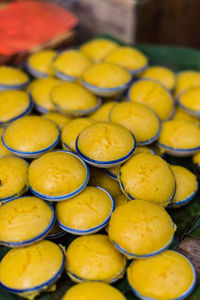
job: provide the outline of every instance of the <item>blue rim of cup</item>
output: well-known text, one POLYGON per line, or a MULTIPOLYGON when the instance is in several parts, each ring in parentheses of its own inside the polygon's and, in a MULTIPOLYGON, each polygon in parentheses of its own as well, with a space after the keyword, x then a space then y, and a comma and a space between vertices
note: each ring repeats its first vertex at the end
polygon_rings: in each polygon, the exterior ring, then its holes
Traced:
POLYGON ((157 145, 165 150, 169 150, 175 152, 173 153, 178 152, 189 154, 200 150, 200 146, 192 148, 185 149, 179 148, 175 148, 171 147, 159 142, 157 142, 157 145))
MULTIPOLYGON (((129 194, 131 193, 127 193, 124 187, 123 183, 121 179, 121 171, 119 171, 118 175, 118 179, 120 187, 123 193, 127 197, 131 200, 135 200, 135 198, 134 197, 129 194)), ((174 191, 172 195, 169 200, 168 200, 164 203, 160 203, 160 205, 165 206, 169 205, 172 201, 175 195, 176 191, 176 183, 175 181, 175 186, 174 191)), ((175 180, 175 177, 172 171, 171 171, 173 175, 173 176, 175 180)))
POLYGON ((79 150, 78 145, 78 141, 80 134, 78 136, 76 140, 76 145, 75 143, 76 149, 76 150, 79 156, 88 163, 90 164, 103 165, 108 165, 113 164, 117 165, 123 162, 129 158, 134 153, 136 146, 136 141, 134 135, 130 132, 133 138, 133 147, 131 151, 126 155, 123 157, 119 159, 108 161, 102 161, 91 159, 85 155, 79 150))
POLYGON ((110 177, 115 180, 118 181, 117 175, 114 174, 109 171, 109 167, 108 169, 104 169, 105 173, 110 177))
MULTIPOLYGON (((173 241, 174 237, 174 233, 171 238, 167 244, 158 250, 147 254, 142 255, 138 255, 133 253, 131 253, 127 251, 116 243, 117 242, 112 241, 115 247, 123 254, 129 258, 130 257, 132 259, 142 259, 154 256, 161 253, 169 247, 173 241)), ((172 219, 171 221, 172 227, 175 228, 175 226, 173 222, 172 223, 172 219)))
POLYGON ((62 231, 57 233, 51 234, 49 233, 46 237, 46 239, 50 240, 54 240, 62 237, 66 235, 67 233, 64 231, 62 231))
POLYGON ((56 274, 50 279, 44 283, 41 284, 31 288, 21 289, 16 289, 10 288, 5 285, 0 281, 0 286, 7 290, 8 292, 16 294, 20 294, 29 293, 36 292, 40 291, 45 290, 50 286, 54 284, 60 277, 64 269, 65 265, 65 254, 62 248, 58 245, 56 245, 60 248, 62 255, 62 262, 61 266, 56 274))
POLYGON ((178 202, 174 202, 172 201, 168 206, 168 208, 175 208, 182 207, 182 206, 187 204, 194 199, 198 192, 199 185, 197 179, 196 180, 196 188, 195 190, 191 195, 184 199, 178 202))
POLYGON ((132 74, 130 75, 135 75, 139 74, 143 72, 149 67, 149 63, 147 61, 146 65, 137 69, 132 70, 134 69, 130 70, 132 69, 128 69, 128 71, 132 74))
POLYGON ((30 66, 29 62, 28 61, 25 63, 25 67, 29 74, 30 73, 33 77, 38 78, 46 78, 50 76, 48 73, 42 72, 37 70, 30 66))
MULTIPOLYGON (((58 143, 60 139, 61 134, 59 129, 57 125, 56 127, 58 132, 58 135, 55 141, 49 146, 41 150, 37 151, 29 152, 25 152, 13 149, 14 148, 9 147, 6 143, 4 139, 4 135, 6 130, 12 123, 5 128, 2 134, 1 139, 4 146, 12 153, 18 156, 21 156, 29 158, 29 157, 31 158, 37 156, 41 154, 41 155, 54 148, 58 143)), ((51 121, 54 125, 56 124, 51 121)))
POLYGON ((67 232, 76 235, 84 235, 94 233, 100 230, 107 225, 110 219, 111 215, 113 212, 115 208, 115 203, 113 198, 111 194, 105 189, 101 187, 97 186, 92 186, 99 189, 105 192, 109 197, 111 201, 112 205, 111 210, 108 216, 105 220, 104 222, 99 225, 86 230, 80 230, 71 228, 66 226, 59 221, 57 217, 56 221, 57 219, 57 222, 62 229, 67 232))
POLYGON ((65 111, 66 114, 73 116, 82 116, 90 114, 94 112, 98 109, 99 109, 102 104, 102 99, 99 97, 97 97, 98 102, 97 102, 96 106, 93 107, 89 109, 81 110, 70 110, 62 109, 62 107, 61 107, 56 103, 52 100, 53 103, 57 110, 59 110, 61 112, 65 111))
POLYGON ((12 122, 24 116, 29 114, 31 111, 33 107, 33 102, 30 96, 27 97, 29 97, 29 101, 28 106, 24 111, 17 116, 4 122, 0 122, 0 127, 2 127, 7 124, 12 122))
MULTIPOLYGON (((131 102, 131 99, 130 94, 132 86, 133 86, 139 82, 144 81, 150 81, 156 83, 162 87, 167 93, 169 95, 173 106, 172 111, 170 115, 167 119, 162 120, 162 121, 166 121, 170 120, 173 116, 175 112, 175 102, 171 92, 161 83, 160 83, 157 81, 153 79, 143 78, 135 80, 128 90, 127 93, 126 97, 128 102, 131 102)), ((151 107, 150 108, 153 110, 151 107)))
POLYGON ((61 201, 66 200, 75 196, 81 192, 86 186, 89 180, 89 169, 87 165, 83 159, 76 154, 72 152, 65 150, 55 150, 52 152, 62 152, 67 153, 76 157, 82 163, 86 170, 86 179, 85 181, 77 190, 70 193, 66 195, 58 196, 50 196, 42 194, 34 190, 29 183, 29 188, 33 194, 40 198, 44 199, 42 200, 55 201, 61 201))
MULTIPOLYGON (((49 202, 46 202, 46 203, 50 208, 52 213, 52 217, 50 223, 46 229, 41 233, 37 236, 33 238, 20 242, 10 242, 0 241, 0 244, 9 247, 22 247, 30 245, 39 241, 47 235, 54 225, 56 219, 54 210, 52 206, 49 202)), ((1 207, 9 203, 10 202, 18 200, 18 199, 30 197, 28 196, 24 196, 22 197, 16 198, 8 201, 2 204, 1 207)))
POLYGON ((122 85, 117 87, 105 88, 101 88, 94 85, 88 83, 83 79, 82 78, 82 83, 87 89, 92 90, 98 92, 106 93, 107 92, 119 92, 124 90, 128 88, 132 81, 132 77, 128 82, 122 85))
MULTIPOLYGON (((189 295, 195 287, 197 280, 196 272, 193 265, 192 264, 187 257, 186 257, 182 254, 176 251, 172 250, 169 251, 175 252, 179 254, 185 258, 187 260, 191 267, 194 277, 194 279, 190 287, 180 296, 176 298, 173 298, 173 300, 182 300, 189 296, 189 295)), ((144 300, 156 300, 155 298, 145 297, 147 296, 142 296, 137 290, 133 288, 127 276, 127 280, 130 287, 132 291, 139 299, 144 300)), ((132 265, 134 262, 133 260, 132 265)))
MULTIPOLYGON (((119 280, 120 280, 121 276, 122 278, 126 271, 126 263, 123 269, 116 277, 111 280, 107 279, 101 280, 102 281, 110 284, 114 283, 119 280)), ((84 281, 88 281, 88 279, 85 279, 78 276, 71 272, 72 271, 67 270, 67 273, 70 278, 74 281, 80 283, 84 281)), ((89 281, 90 281, 94 282, 99 280, 95 279, 96 280, 89 279, 89 281)))
POLYGON ((65 142, 61 142, 63 143, 63 147, 65 147, 67 148, 63 150, 72 151, 74 152, 65 142))
POLYGON ((187 113, 194 117, 198 117, 196 118, 200 117, 200 110, 195 110, 187 108, 186 106, 182 104, 181 100, 181 96, 183 95, 186 90, 183 91, 178 95, 177 100, 178 105, 187 113))
MULTIPOLYGON (((0 198, 0 204, 8 201, 13 200, 17 198, 21 198, 20 196, 26 192, 28 189, 27 180, 26 178, 26 182, 23 188, 20 192, 14 194, 8 197, 2 198, 0 198)), ((28 166, 29 168, 29 163, 24 159, 22 157, 18 157, 18 159, 20 159, 24 161, 28 166)), ((2 157, 7 157, 9 156, 14 157, 11 155, 6 155, 2 157)))
POLYGON ((0 91, 3 90, 9 90, 22 89, 26 88, 29 83, 30 83, 30 79, 29 78, 26 80, 28 81, 22 84, 8 85, 10 84, 1 84, 0 82, 0 91))

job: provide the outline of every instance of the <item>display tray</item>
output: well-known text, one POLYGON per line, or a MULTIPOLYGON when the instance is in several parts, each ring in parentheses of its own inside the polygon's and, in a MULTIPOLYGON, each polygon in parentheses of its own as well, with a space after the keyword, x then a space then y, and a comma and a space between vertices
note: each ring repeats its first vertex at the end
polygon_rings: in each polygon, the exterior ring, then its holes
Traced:
MULTIPOLYGON (((200 226, 200 216, 198 219, 198 214, 200 214, 200 191, 199 190, 196 198, 190 203, 182 208, 171 210, 169 212, 172 217, 174 222, 177 226, 177 230, 174 243, 171 248, 180 250, 183 253, 187 255, 192 260, 196 267, 200 269, 200 228, 198 228, 198 223, 200 226)), ((135 47, 144 52, 149 57, 150 65, 162 65, 167 66, 178 72, 185 69, 200 70, 200 51, 186 48, 165 46, 143 45, 135 45, 135 47)), ((59 281, 58 280, 56 291, 52 293, 43 293, 35 299, 39 300, 60 300, 69 287, 74 284, 64 272, 59 281)), ((128 300, 137 300, 138 298, 132 294, 127 282, 126 276, 113 285, 117 288, 122 291, 128 300)), ((194 172, 193 166, 191 158, 178 158, 166 156, 166 160, 171 164, 176 164, 184 166, 194 172)), ((11 294, 0 287, 0 300, 14 300, 25 299, 11 294)), ((68 234, 56 242, 59 243, 67 248, 70 242, 77 237, 68 234)), ((200 300, 200 284, 198 283, 194 291, 186 300, 200 300)), ((3 246, 0 246, 0 259, 4 256, 9 249, 3 246)), ((101 35, 96 38, 101 37, 117 41, 118 43, 123 44, 123 43, 108 35, 101 35)))

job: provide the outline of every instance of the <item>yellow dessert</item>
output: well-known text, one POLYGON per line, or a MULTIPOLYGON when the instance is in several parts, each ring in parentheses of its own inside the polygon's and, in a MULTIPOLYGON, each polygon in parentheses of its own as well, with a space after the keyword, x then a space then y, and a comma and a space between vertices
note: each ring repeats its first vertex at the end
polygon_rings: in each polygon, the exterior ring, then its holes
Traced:
POLYGON ((19 118, 29 113, 30 113, 32 107, 32 103, 28 95, 25 91, 15 90, 6 90, 0 92, 0 125, 3 126, 7 124, 7 123, 19 118))
POLYGON ((194 155, 192 159, 193 161, 193 162, 197 168, 200 168, 200 151, 198 152, 194 155))
POLYGON ((120 167, 119 178, 121 187, 125 194, 131 199, 140 199, 152 202, 159 205, 166 206, 172 199, 174 195, 175 191, 175 179, 170 167, 163 159, 158 156, 145 153, 142 153, 135 155, 124 164, 120 167))
POLYGON ((77 116, 78 115, 82 115, 90 113, 98 108, 99 104, 100 103, 98 98, 78 83, 65 82, 54 88, 51 94, 51 99, 56 108, 60 111, 68 114, 77 116))
POLYGON ((82 77, 84 82, 86 86, 86 88, 88 84, 93 86, 97 88, 103 89, 116 88, 120 87, 125 86, 130 82, 131 78, 131 74, 124 69, 116 65, 108 63, 97 63, 99 64, 95 64, 90 67, 83 73, 82 77))
POLYGON ((115 203, 115 208, 116 208, 127 203, 129 200, 125 195, 121 194, 117 195, 114 199, 115 203))
POLYGON ((111 123, 105 122, 98 122, 91 125, 82 130, 77 140, 76 149, 79 155, 80 155, 89 163, 95 165, 100 165, 103 167, 111 166, 115 164, 120 164, 131 156, 134 151, 135 147, 135 140, 133 136, 128 129, 118 124, 111 123))
POLYGON ((200 87, 194 87, 186 90, 179 96, 178 102, 182 109, 187 112, 187 113, 197 117, 200 116, 200 87))
POLYGON ((127 46, 119 47, 107 56, 105 59, 106 62, 118 65, 128 70, 132 73, 134 74, 143 71, 143 69, 147 67, 148 61, 147 57, 141 52, 138 50, 127 46))
POLYGON ((195 196, 198 190, 198 183, 197 178, 192 172, 185 168, 181 166, 175 165, 171 165, 171 168, 176 180, 176 192, 174 197, 172 201, 172 206, 174 207, 178 207, 187 203, 192 200, 195 196))
POLYGON ((176 82, 176 87, 174 93, 174 97, 177 98, 180 93, 189 88, 200 86, 200 72, 192 71, 188 70, 186 71, 181 72, 177 75, 176 82))
POLYGON ((112 102, 105 103, 93 113, 90 116, 90 118, 96 121, 107 122, 109 121, 109 114, 111 110, 117 103, 118 102, 110 101, 112 102))
POLYGON ((109 192, 112 196, 113 197, 118 196, 116 195, 120 194, 120 187, 118 182, 109 176, 102 170, 98 168, 92 168, 90 174, 91 172, 89 183, 91 185, 99 186, 103 188, 109 192))
POLYGON ((27 181, 28 165, 26 161, 20 158, 12 156, 5 156, 0 158, 0 201, 4 201, 16 198, 23 194, 27 189, 27 181))
POLYGON ((128 281, 134 293, 141 299, 169 300, 180 299, 185 299, 192 291, 195 286, 195 277, 196 279, 195 271, 192 265, 188 259, 181 254, 177 252, 171 250, 167 250, 162 253, 150 258, 142 259, 144 260, 136 260, 132 262, 127 271, 128 277, 128 281))
POLYGON ((25 87, 26 92, 30 93, 35 85, 36 85, 39 80, 40 82, 40 77, 39 79, 35 79, 31 81, 30 82, 26 87, 26 89, 25 87))
POLYGON ((11 153, 4 145, 1 138, 4 130, 4 128, 0 128, 0 157, 7 155, 10 155, 11 153))
POLYGON ((172 120, 163 123, 161 132, 160 136, 158 140, 158 145, 166 151, 164 152, 170 152, 168 151, 172 150, 174 155, 178 154, 183 155, 190 155, 194 152, 196 151, 197 152, 200 148, 200 128, 194 124, 189 122, 178 120, 172 120))
POLYGON ((43 115, 43 117, 51 121, 53 121, 61 130, 69 121, 70 123, 71 119, 69 116, 64 115, 60 113, 53 112, 49 112, 49 113, 43 115))
POLYGON ((159 253, 169 246, 172 241, 175 230, 175 227, 170 217, 165 209, 148 201, 138 200, 128 201, 127 203, 116 208, 111 217, 108 230, 110 239, 114 243, 118 250, 125 254, 130 258, 144 258, 159 253))
POLYGON ((78 136, 83 129, 92 124, 96 122, 89 118, 77 118, 73 120, 72 120, 66 124, 62 130, 61 137, 63 148, 69 150, 76 151, 75 143, 78 136))
POLYGON ((50 98, 51 92, 52 90, 62 82, 58 80, 58 79, 50 77, 48 78, 43 78, 38 80, 33 87, 31 91, 31 95, 34 102, 37 110, 42 113, 47 113, 48 111, 52 111, 56 109, 51 101, 51 96, 50 98))
POLYGON ((159 66, 153 66, 146 69, 146 70, 138 75, 139 78, 143 78, 152 79, 157 81, 161 84, 166 88, 170 90, 171 90, 175 87, 176 79, 174 72, 169 69, 165 67, 159 66))
POLYGON ((128 98, 129 96, 129 101, 132 102, 142 103, 148 106, 155 111, 161 120, 162 121, 169 119, 172 116, 174 108, 174 103, 172 98, 169 92, 158 83, 155 81, 145 79, 141 79, 141 80, 133 84, 130 88, 128 98))
POLYGON ((76 285, 75 285, 69 289, 67 291, 62 300, 81 300, 85 299, 90 300, 96 299, 94 300, 126 300, 126 299, 122 293, 118 290, 110 285, 107 284, 102 282, 84 282, 76 285))
POLYGON ((77 50, 70 50, 63 52, 57 56, 53 63, 53 68, 57 76, 62 79, 66 80, 73 81, 81 77, 81 76, 85 69, 87 69, 91 64, 91 63, 90 59, 79 51, 77 50))
POLYGON ((176 110, 174 115, 172 119, 174 120, 178 120, 187 121, 195 124, 200 127, 200 121, 197 117, 196 119, 195 117, 190 115, 180 107, 176 107, 176 110))
POLYGON ((29 169, 28 178, 29 184, 31 189, 33 193, 44 199, 55 201, 64 200, 77 194, 86 186, 88 179, 88 171, 85 163, 76 155, 66 151, 59 150, 45 154, 39 158, 31 162, 29 169))
POLYGON ((73 240, 67 249, 66 254, 66 270, 68 274, 72 280, 78 282, 91 280, 94 281, 103 281, 109 283, 113 282, 122 277, 125 270, 126 260, 124 256, 117 250, 109 239, 107 235, 98 234, 96 235, 88 235, 76 238, 77 239, 73 240))
POLYGON ((40 291, 45 290, 55 282, 60 276, 62 272, 64 265, 64 257, 63 252, 59 246, 54 243, 46 240, 24 248, 10 250, 2 259, 0 265, 0 280, 3 287, 11 292, 16 293, 26 298, 33 299, 38 295, 40 291))
POLYGON ((118 44, 112 41, 104 39, 96 39, 83 44, 80 48, 81 52, 85 55, 89 57, 93 62, 99 62, 103 60, 107 55, 113 51, 118 48, 118 44))
POLYGON ((134 135, 137 143, 137 145, 145 145, 150 144, 155 141, 158 137, 161 129, 160 121, 156 114, 148 107, 146 105, 134 102, 123 102, 115 105, 112 109, 110 113, 109 118, 111 122, 119 124, 125 127, 131 131, 134 135))
POLYGON ((45 77, 49 76, 53 74, 53 71, 51 66, 54 56, 55 58, 56 52, 57 51, 49 50, 43 50, 35 53, 34 53, 28 57, 27 66, 28 70, 33 76, 38 77, 45 77))
POLYGON ((4 89, 8 88, 22 88, 26 86, 29 82, 29 78, 27 74, 19 69, 8 66, 6 66, 2 65, 1 67, 0 65, 0 87, 4 89))
POLYGON ((111 214, 114 208, 114 203, 112 197, 107 192, 107 191, 99 187, 91 186, 87 186, 81 193, 71 199, 65 201, 59 202, 56 206, 56 213, 58 222, 62 229, 70 233, 79 235, 98 231, 102 229, 108 222, 111 214))
POLYGON ((39 155, 55 147, 59 140, 59 130, 56 125, 52 122, 44 118, 37 116, 32 115, 18 119, 10 124, 5 130, 3 134, 3 141, 5 146, 13 153, 20 156, 27 157, 32 157, 36 155, 39 155))
POLYGON ((1 243, 8 246, 15 247, 24 246, 36 242, 45 236, 51 229, 55 221, 54 212, 53 208, 46 202, 38 198, 28 196, 15 199, 6 203, 0 207, 0 239, 1 243))

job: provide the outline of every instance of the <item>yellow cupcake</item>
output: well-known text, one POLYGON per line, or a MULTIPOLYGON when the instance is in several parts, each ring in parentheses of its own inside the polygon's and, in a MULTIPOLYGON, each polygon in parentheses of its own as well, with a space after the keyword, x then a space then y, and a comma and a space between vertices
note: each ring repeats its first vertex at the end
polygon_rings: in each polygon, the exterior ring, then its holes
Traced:
POLYGON ((67 273, 73 281, 78 282, 91 280, 94 281, 103 281, 109 283, 114 282, 122 277, 125 271, 126 264, 126 260, 124 256, 119 252, 118 252, 109 239, 107 235, 98 234, 96 235, 90 235, 79 237, 73 241, 71 243, 67 249, 66 254, 66 269, 67 273))
POLYGON ((85 69, 87 69, 91 64, 91 60, 79 51, 77 50, 69 50, 64 52, 63 52, 57 56, 53 63, 53 68, 57 77, 64 80, 70 81, 74 81, 80 78, 85 69))
POLYGON ((23 197, 12 200, 6 203, 0 207, 0 243, 6 246, 11 247, 23 247, 29 245, 38 241, 45 237, 54 225, 55 217, 54 211, 52 206, 48 203, 38 198, 34 197, 30 197, 26 196, 28 197, 23 197))
POLYGON ((72 120, 65 125, 63 129, 61 134, 61 138, 63 146, 63 149, 71 150, 76 152, 76 148, 75 146, 76 140, 81 131, 88 126, 96 122, 91 119, 87 118, 77 118, 73 120, 72 120))
POLYGON ((56 210, 57 220, 61 228, 66 231, 72 234, 82 235, 96 232, 102 229, 108 222, 111 214, 114 209, 114 202, 112 196, 105 190, 99 187, 92 186, 88 186, 79 194, 71 199, 61 202, 56 205, 56 210))
POLYGON ((168 91, 165 88, 155 81, 144 79, 142 79, 137 82, 133 84, 129 90, 129 92, 128 97, 130 102, 135 102, 145 104, 155 111, 161 120, 162 121, 169 119, 173 114, 174 108, 174 103, 172 97, 168 91))
POLYGON ((28 114, 29 114, 32 108, 32 102, 30 98, 26 92, 25 91, 15 90, 6 90, 0 92, 0 125, 3 126, 7 125, 7 123, 8 123, 28 114))
POLYGON ((150 67, 140 74, 138 76, 139 78, 143 78, 152 79, 157 81, 161 84, 166 88, 170 90, 171 90, 174 88, 176 81, 176 77, 173 71, 165 67, 159 66, 154 66, 150 67))
POLYGON ((11 89, 24 88, 29 82, 29 78, 27 74, 19 69, 8 66, 6 66, 2 65, 1 67, 0 65, 0 88, 3 89, 11 89))
POLYGON ((193 162, 197 168, 198 169, 200 170, 200 151, 198 152, 194 155, 192 159, 193 161, 193 162))
POLYGON ((0 266, 0 277, 1 285, 7 290, 12 293, 17 294, 26 298, 30 299, 34 299, 41 291, 45 290, 51 286, 57 281, 61 274, 63 270, 65 261, 64 254, 60 247, 52 242, 48 241, 42 241, 38 243, 27 247, 16 249, 12 249, 5 255, 1 261, 0 266))
POLYGON ((112 102, 105 103, 93 113, 90 116, 90 118, 96 121, 104 122, 108 122, 109 120, 109 115, 111 110, 117 103, 118 102, 110 101, 112 102))
POLYGON ((181 94, 178 99, 178 102, 182 109, 188 113, 189 115, 200 118, 200 87, 192 87, 194 88, 190 88, 184 91, 181 94))
POLYGON ((186 204, 192 200, 193 200, 197 193, 198 189, 198 183, 197 178, 192 172, 185 168, 181 166, 176 165, 172 165, 171 168, 176 180, 176 192, 171 204, 172 204, 172 207, 179 207, 186 204))
POLYGON ((117 195, 114 199, 115 203, 115 208, 116 208, 127 203, 129 200, 125 195, 121 194, 117 195))
POLYGON ((106 97, 116 95, 116 94, 121 92, 127 88, 129 84, 131 79, 131 75, 129 72, 122 68, 116 65, 108 63, 99 63, 93 65, 86 70, 85 71, 82 76, 83 81, 83 85, 95 94, 106 97))
POLYGON ((45 154, 31 163, 29 168, 28 179, 31 191, 37 196, 46 200, 54 201, 65 200, 71 197, 73 197, 84 189, 88 182, 89 172, 87 167, 85 163, 78 156, 67 151, 59 150, 45 154))
POLYGON ((78 116, 79 115, 85 115, 91 113, 97 109, 101 104, 101 100, 91 93, 86 89, 84 87, 77 83, 66 82, 61 84, 55 88, 53 90, 51 94, 51 99, 56 108, 60 111, 66 113, 70 115, 78 116))
POLYGON ((108 55, 105 59, 106 62, 115 64, 124 68, 128 70, 133 74, 139 73, 145 69, 147 67, 148 61, 147 57, 141 52, 139 50, 126 46, 122 46, 124 47, 119 47, 114 51, 108 55))
POLYGON ((4 128, 0 128, 0 157, 7 155, 10 155, 11 153, 4 145, 1 138, 4 130, 4 128))
POLYGON ((91 173, 89 183, 91 185, 99 186, 105 189, 106 190, 114 197, 121 193, 119 183, 115 180, 113 179, 109 176, 102 170, 98 168, 91 168, 91 173))
POLYGON ((176 82, 176 87, 174 93, 174 97, 177 98, 180 94, 180 93, 189 88, 196 87, 200 86, 200 72, 192 71, 188 70, 186 71, 181 72, 177 75, 176 82))
POLYGON ((109 236, 111 240, 117 248, 120 251, 130 258, 144 258, 159 253, 168 247, 172 241, 175 230, 175 227, 170 217, 164 208, 147 201, 139 200, 128 201, 127 203, 116 208, 111 217, 109 224, 109 236))
POLYGON ((51 66, 54 56, 55 58, 56 52, 57 51, 49 50, 43 50, 35 53, 34 53, 28 57, 27 64, 27 70, 35 77, 47 77, 53 74, 53 71, 51 66))
POLYGON ((152 202, 159 205, 165 206, 169 204, 174 197, 175 189, 175 179, 170 167, 163 159, 158 156, 145 153, 142 153, 135 155, 124 164, 121 166, 118 178, 120 182, 121 187, 126 196, 127 196, 131 199, 140 199, 152 202))
POLYGON ((53 122, 61 129, 69 122, 71 121, 71 118, 68 116, 64 115, 60 113, 52 112, 45 114, 41 117, 43 117, 53 122))
POLYGON ((189 122, 177 120, 172 120, 163 123, 161 133, 158 142, 159 147, 165 151, 165 152, 175 156, 189 156, 199 151, 200 149, 200 128, 198 127, 194 124, 189 122))
POLYGON ((137 260, 133 261, 129 267, 127 272, 128 276, 128 281, 134 293, 137 297, 141 299, 164 300, 184 299, 191 293, 195 286, 196 276, 194 268, 188 259, 181 254, 177 252, 171 250, 167 250, 162 253, 150 258, 148 258, 141 260, 137 260))
POLYGON ((84 44, 80 47, 80 51, 85 55, 89 57, 93 62, 99 62, 103 60, 106 56, 117 48, 118 48, 118 44, 112 41, 105 39, 95 39, 93 40, 88 42, 84 44))
POLYGON ((115 165, 119 164, 126 160, 133 154, 135 147, 135 141, 134 137, 129 130, 122 126, 118 124, 105 122, 98 122, 91 125, 82 130, 77 140, 76 145, 76 149, 79 155, 87 162, 92 165, 101 167, 105 168, 110 166, 111 167, 115 165))
POLYGON ((5 130, 3 134, 3 142, 7 149, 16 155, 24 157, 29 157, 29 158, 38 156, 54 148, 58 142, 60 137, 59 130, 57 126, 52 122, 44 118, 37 116, 29 116, 18 119, 10 124, 5 130))
POLYGON ((61 83, 61 81, 57 79, 50 77, 48 78, 43 78, 37 81, 33 87, 31 91, 31 95, 34 102, 37 110, 42 113, 48 113, 46 112, 51 111, 55 110, 55 107, 51 101, 51 99, 50 95, 52 90, 61 83))
POLYGON ((12 156, 5 156, 0 158, 0 201, 4 201, 13 199, 18 197, 27 191, 27 181, 28 165, 26 161, 20 158, 12 156))
POLYGON ((115 105, 112 109, 110 113, 109 118, 111 122, 119 124, 125 127, 131 131, 134 135, 137 143, 137 145, 145 145, 153 143, 158 138, 160 133, 161 127, 160 121, 156 114, 149 108, 145 105, 134 102, 123 102, 115 105))
POLYGON ((200 127, 200 121, 199 119, 194 117, 190 115, 180 107, 176 107, 176 110, 174 115, 172 119, 173 120, 178 120, 187 121, 193 123, 199 127, 200 127))
POLYGON ((105 283, 101 282, 84 282, 73 286, 69 289, 67 291, 62 300, 81 300, 85 299, 90 300, 127 300, 124 296, 120 291, 113 287, 105 283))

